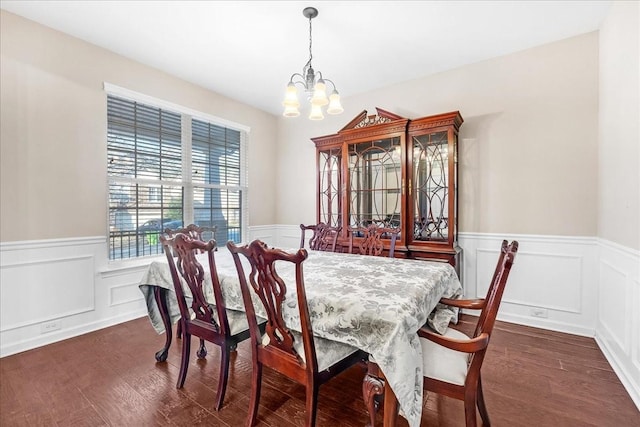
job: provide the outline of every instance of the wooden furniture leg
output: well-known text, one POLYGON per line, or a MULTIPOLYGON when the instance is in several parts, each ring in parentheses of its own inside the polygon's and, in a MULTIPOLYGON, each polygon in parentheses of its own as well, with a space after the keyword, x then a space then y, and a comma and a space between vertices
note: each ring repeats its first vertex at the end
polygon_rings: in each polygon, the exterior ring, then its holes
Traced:
POLYGON ((162 349, 155 353, 155 358, 158 362, 162 362, 166 361, 172 340, 172 327, 167 305, 166 296, 167 289, 165 289, 154 285, 154 297, 160 313, 165 329, 166 338, 164 347, 162 349))
MULTIPOLYGON (((201 358, 205 358, 207 354, 207 350, 205 344, 205 340, 201 338, 200 339, 200 344, 196 354, 198 358, 203 359, 201 358)), ((183 326, 181 321, 180 320, 177 324, 176 329, 176 338, 181 340, 182 336, 182 330, 183 326)))
POLYGON ((385 379, 384 375, 375 362, 369 361, 367 365, 367 373, 364 378, 363 383, 363 398, 370 417, 370 427, 375 427, 375 421, 376 413, 380 406, 380 401, 384 398, 384 416, 383 418, 385 427, 396 427, 398 411, 398 404, 397 399, 393 391, 385 379))
POLYGON ((370 422, 369 427, 375 427, 375 420, 377 411, 379 408, 379 397, 383 395, 384 391, 384 384, 381 379, 368 373, 364 377, 362 389, 364 402, 370 417, 370 422))
POLYGON ((396 397, 393 391, 389 385, 387 380, 385 381, 384 390, 384 427, 396 427, 397 423, 398 409, 398 402, 396 397))

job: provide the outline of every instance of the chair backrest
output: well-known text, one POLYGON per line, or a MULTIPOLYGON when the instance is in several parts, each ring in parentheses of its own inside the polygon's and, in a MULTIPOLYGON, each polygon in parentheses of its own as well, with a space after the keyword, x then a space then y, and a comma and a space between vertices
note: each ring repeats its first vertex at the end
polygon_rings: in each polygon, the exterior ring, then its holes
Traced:
POLYGON ((268 354, 260 359, 266 364, 290 376, 300 375, 296 370, 311 368, 317 372, 317 362, 305 290, 302 264, 309 254, 303 248, 294 253, 288 253, 280 249, 270 248, 262 241, 256 240, 247 245, 237 247, 231 240, 226 244, 232 254, 236 266, 250 329, 253 351, 268 354), (294 348, 294 336, 283 318, 282 306, 287 296, 287 285, 276 270, 276 262, 288 262, 294 264, 296 283, 295 282, 304 352, 304 359, 294 348), (263 306, 267 319, 265 330, 268 340, 262 337, 258 329, 255 310, 251 296, 252 291, 257 295, 263 306), (251 266, 251 271, 246 275, 239 256, 241 254, 246 258, 251 266))
POLYGON ((378 256, 384 251, 384 240, 389 239, 389 252, 388 256, 392 258, 394 257, 396 241, 400 230, 396 228, 380 227, 375 224, 371 224, 365 228, 361 227, 349 229, 349 253, 353 253, 354 239, 355 234, 362 238, 356 248, 356 253, 364 255, 373 255, 378 256))
POLYGON ((321 222, 315 225, 306 226, 300 223, 301 233, 301 237, 300 248, 304 248, 305 240, 305 230, 312 230, 313 234, 309 241, 309 247, 311 250, 315 250, 335 252, 336 250, 337 241, 341 228, 342 227, 336 227, 330 226, 321 222))
POLYGON ((518 250, 518 242, 514 241, 510 244, 505 240, 503 240, 498 260, 485 300, 485 308, 483 309, 478 321, 474 335, 476 336, 483 332, 490 333, 493 328, 509 274, 518 250))
POLYGON ((224 335, 229 335, 230 330, 226 313, 225 306, 214 258, 214 253, 217 247, 215 240, 211 240, 206 243, 188 234, 174 232, 172 237, 160 236, 169 266, 182 320, 184 322, 196 321, 211 325, 219 332, 224 335), (207 303, 204 293, 203 285, 205 281, 205 270, 196 257, 196 253, 206 253, 207 257, 215 301, 215 306, 207 303), (191 315, 182 283, 183 281, 188 287, 192 297, 191 309, 195 315, 195 319, 191 319, 191 315), (214 319, 213 310, 217 311, 219 322, 214 319))
POLYGON ((214 227, 199 226, 195 224, 190 224, 183 228, 174 229, 166 228, 164 231, 164 235, 170 237, 178 233, 189 235, 192 239, 196 239, 204 242, 215 239, 215 232, 217 227, 213 226, 214 227))
MULTIPOLYGON (((485 300, 485 305, 478 319, 475 331, 473 337, 476 337, 485 332, 490 338, 510 271, 514 261, 518 248, 518 242, 514 241, 510 244, 505 240, 503 240, 499 257, 485 300)), ((478 371, 484 356, 485 350, 474 354, 470 354, 471 360, 470 371, 476 364, 478 371)))

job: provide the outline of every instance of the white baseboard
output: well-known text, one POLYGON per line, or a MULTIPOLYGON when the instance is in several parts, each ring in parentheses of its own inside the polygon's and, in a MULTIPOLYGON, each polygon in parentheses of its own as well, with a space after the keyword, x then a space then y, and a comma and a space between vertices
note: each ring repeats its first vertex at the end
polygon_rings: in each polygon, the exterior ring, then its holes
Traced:
MULTIPOLYGON (((0 353, 0 357, 8 356, 71 338, 112 326, 132 320, 147 316, 147 310, 143 309, 110 318, 103 319, 86 324, 81 324, 60 330, 42 335, 31 335, 24 339, 18 340, 5 345, 3 341, 0 353)), ((150 333, 154 332, 153 328, 150 323, 149 329, 150 333)))

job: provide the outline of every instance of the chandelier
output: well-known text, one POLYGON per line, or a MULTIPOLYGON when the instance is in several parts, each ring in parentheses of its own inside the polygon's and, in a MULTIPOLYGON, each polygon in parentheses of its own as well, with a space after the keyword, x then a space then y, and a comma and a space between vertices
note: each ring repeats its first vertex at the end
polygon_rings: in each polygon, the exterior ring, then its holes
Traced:
POLYGON ((326 112, 329 114, 338 114, 344 112, 340 102, 340 97, 332 81, 323 77, 321 72, 313 69, 311 62, 313 57, 312 52, 312 19, 318 15, 318 10, 312 7, 308 7, 303 10, 303 15, 309 19, 309 59, 302 70, 302 74, 298 73, 294 73, 291 77, 286 89, 285 98, 283 104, 285 108, 283 115, 286 117, 296 117, 300 115, 298 98, 296 85, 300 85, 304 90, 311 105, 311 110, 309 115, 309 119, 314 120, 322 120, 324 116, 322 111, 322 107, 328 104, 326 112), (327 81, 334 88, 329 97, 327 97, 326 86, 327 81))

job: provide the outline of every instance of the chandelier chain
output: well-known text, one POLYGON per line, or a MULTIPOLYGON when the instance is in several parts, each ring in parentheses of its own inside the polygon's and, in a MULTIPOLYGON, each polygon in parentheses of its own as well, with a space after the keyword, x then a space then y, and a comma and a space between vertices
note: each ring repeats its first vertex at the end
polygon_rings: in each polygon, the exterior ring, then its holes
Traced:
POLYGON ((310 67, 311 66, 312 56, 312 19, 310 16, 309 21, 309 55, 310 55, 308 63, 310 67))

